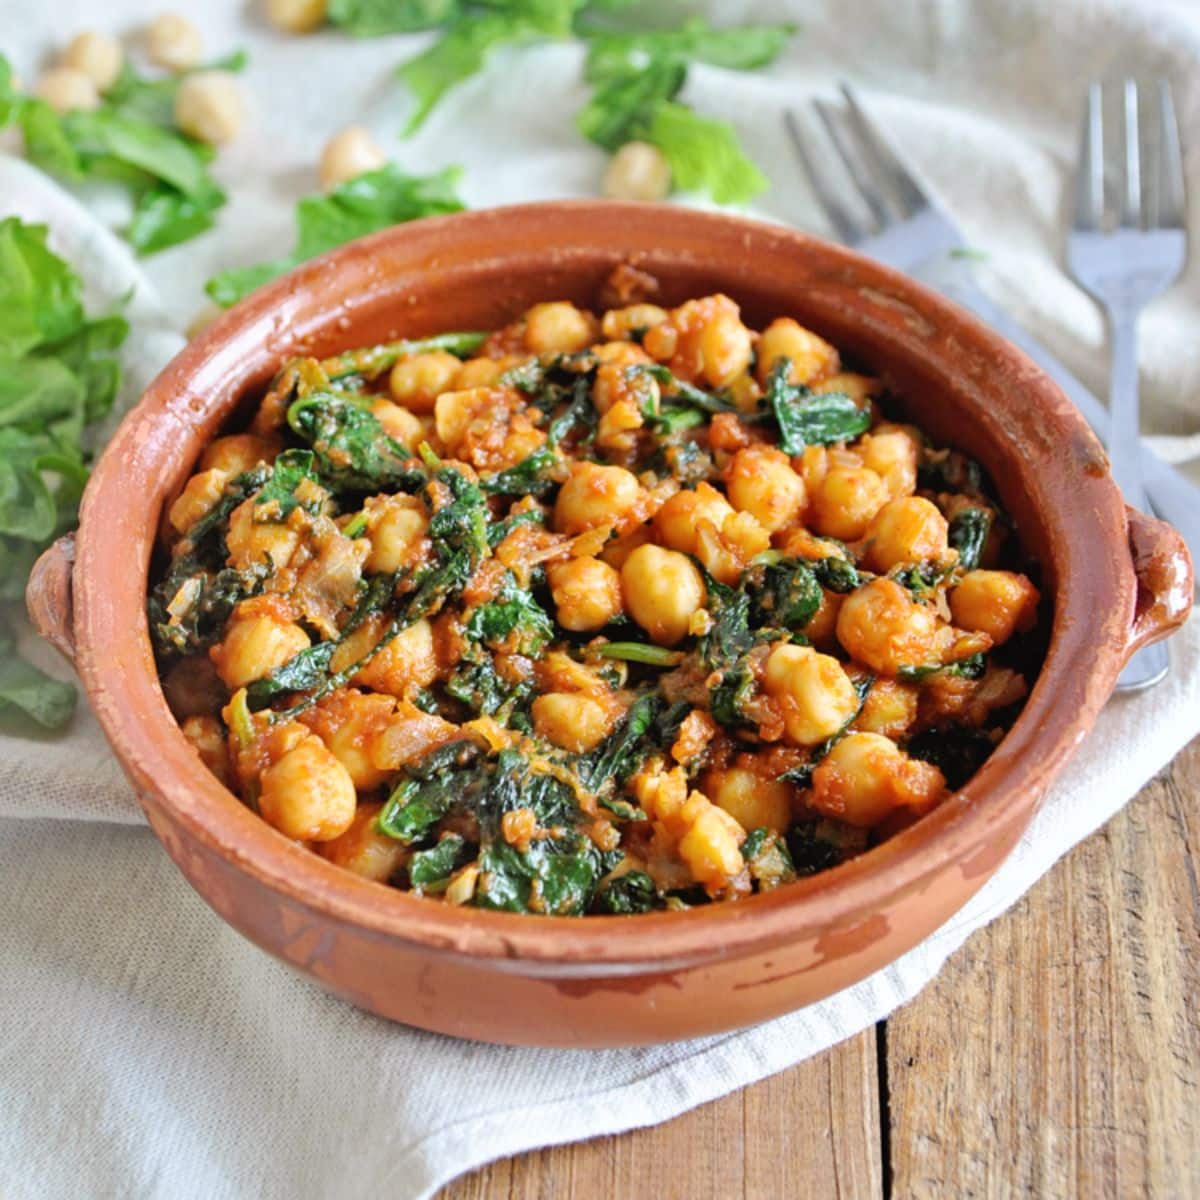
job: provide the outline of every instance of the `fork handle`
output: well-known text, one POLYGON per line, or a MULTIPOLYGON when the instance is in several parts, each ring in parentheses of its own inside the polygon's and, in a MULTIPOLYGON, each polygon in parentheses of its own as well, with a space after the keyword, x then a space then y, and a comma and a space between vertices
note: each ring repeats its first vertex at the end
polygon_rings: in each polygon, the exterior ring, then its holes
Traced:
MULTIPOLYGON (((973 311, 994 329, 1016 345, 1055 380, 1103 441, 1110 428, 1106 407, 1060 362, 1013 318, 997 306, 968 278, 940 279, 935 284, 943 293, 973 311)), ((1195 562, 1200 562, 1200 491, 1176 470, 1149 450, 1134 434, 1129 435, 1128 445, 1138 445, 1144 492, 1139 498, 1126 497, 1137 507, 1144 507, 1148 496, 1154 511, 1182 534, 1195 562)))

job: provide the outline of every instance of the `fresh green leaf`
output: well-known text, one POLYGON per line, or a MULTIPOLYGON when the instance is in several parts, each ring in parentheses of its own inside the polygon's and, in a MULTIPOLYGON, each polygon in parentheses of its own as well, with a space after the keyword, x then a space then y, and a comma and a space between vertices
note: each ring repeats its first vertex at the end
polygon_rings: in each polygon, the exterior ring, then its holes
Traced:
POLYGON ((226 197, 218 188, 212 187, 193 195, 188 195, 166 186, 155 186, 143 191, 136 203, 134 214, 124 234, 139 254, 148 255, 184 242, 212 228, 215 222, 215 213, 225 203, 226 197))
POLYGON ((297 239, 295 249, 286 257, 252 266, 223 271, 208 281, 206 291, 215 302, 227 308, 263 284, 303 262, 354 239, 396 224, 426 216, 460 211, 463 206, 455 191, 460 173, 455 167, 427 176, 410 176, 391 162, 377 170, 364 173, 338 186, 327 195, 305 197, 297 206, 297 239))
POLYGON ((732 125, 727 121, 702 116, 684 105, 674 102, 665 102, 656 107, 642 137, 659 148, 667 159, 675 186, 686 191, 707 192, 718 204, 744 204, 768 188, 768 181, 755 164, 742 152, 732 125))
POLYGON ((795 30, 793 25, 768 25, 714 28, 702 19, 694 17, 678 29, 629 32, 593 32, 588 34, 588 54, 585 76, 591 83, 606 79, 638 59, 663 59, 690 60, 735 70, 752 70, 768 65, 778 56, 795 30))
POLYGON ((409 136, 422 125, 436 105, 451 88, 481 71, 491 52, 500 45, 526 43, 548 36, 562 36, 553 32, 537 20, 516 11, 490 11, 464 17, 453 23, 430 48, 404 63, 397 71, 397 75, 416 101, 416 106, 403 131, 403 136, 409 136))
POLYGON ((329 22, 358 37, 371 37, 437 28, 458 14, 460 10, 459 0, 330 0, 327 14, 329 22))
POLYGON ((72 334, 83 322, 80 282, 68 264, 47 248, 47 229, 44 225, 26 224, 15 216, 0 220, 0 356, 17 357, 42 344, 56 342, 72 334))
POLYGON ((584 136, 610 152, 615 152, 626 142, 644 137, 659 106, 674 99, 682 87, 686 77, 686 64, 674 59, 653 59, 643 66, 625 64, 613 69, 607 69, 602 77, 594 77, 597 86, 588 102, 576 117, 577 127, 584 136))

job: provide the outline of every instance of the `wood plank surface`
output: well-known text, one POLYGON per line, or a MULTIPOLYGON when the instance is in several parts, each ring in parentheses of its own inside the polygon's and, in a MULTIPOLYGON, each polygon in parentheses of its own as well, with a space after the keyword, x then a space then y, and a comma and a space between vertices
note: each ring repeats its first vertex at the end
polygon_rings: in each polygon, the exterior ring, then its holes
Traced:
POLYGON ((871 1200, 882 1195, 876 1034, 870 1029, 819 1056, 755 1086, 714 1101, 665 1124, 564 1147, 556 1147, 492 1164, 459 1180, 441 1193, 441 1200, 536 1200, 620 1198, 666 1200, 748 1197, 843 1197, 847 1200, 871 1200))
POLYGON ((1200 738, 1122 813, 1065 859, 1008 914, 975 935, 922 994, 877 1032, 869 1031, 804 1064, 657 1127, 533 1153, 490 1165, 450 1185, 438 1200, 550 1200, 564 1195, 584 1200, 704 1200, 896 1196, 1200 1197, 1200 738), (885 1077, 877 1074, 882 1044, 885 1077))
POLYGON ((1200 845, 1200 741, 1195 742, 1121 814, 1059 864, 1010 914, 975 935, 919 998, 887 1022, 887 1090, 891 1124, 890 1167, 896 1196, 1200 1196, 1200 1004, 1200 909, 1196 850, 1200 845))

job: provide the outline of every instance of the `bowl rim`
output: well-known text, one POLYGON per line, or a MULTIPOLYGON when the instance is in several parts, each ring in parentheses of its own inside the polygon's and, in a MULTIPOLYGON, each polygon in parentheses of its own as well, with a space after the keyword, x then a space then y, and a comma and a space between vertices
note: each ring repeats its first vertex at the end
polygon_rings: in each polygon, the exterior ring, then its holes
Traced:
MULTIPOLYGON (((614 202, 552 201, 472 211, 410 222, 344 245, 273 281, 231 309, 167 365, 124 419, 93 472, 82 505, 74 574, 77 669, 101 725, 151 817, 162 813, 182 825, 202 846, 304 911, 430 952, 490 961, 499 969, 598 974, 660 969, 745 954, 770 945, 852 925, 856 914, 880 898, 922 888, 922 881, 955 860, 966 875, 987 874, 997 863, 988 846, 1018 811, 1030 810, 1086 732, 1114 683, 1135 605, 1135 581, 1127 553, 1123 502, 1106 469, 1087 473, 1089 535, 1061 542, 1065 565, 1054 585, 1051 643, 1025 707, 992 757, 966 786, 909 829, 834 870, 740 902, 638 916, 540 917, 446 906, 360 878, 283 837, 235 798, 204 767, 167 709, 150 652, 144 602, 148 564, 134 572, 138 602, 132 621, 125 601, 94 585, 118 548, 141 528, 127 513, 128 468, 166 436, 224 402, 237 371, 223 359, 250 327, 287 326, 282 315, 299 294, 313 295, 387 250, 428 251, 450 232, 519 243, 523 234, 563 227, 562 246, 585 246, 606 221, 649 234, 665 215, 662 206, 614 202), (228 387, 212 402, 194 382, 211 388, 222 370, 228 387)), ((904 275, 855 252, 782 226, 723 213, 670 208, 671 225, 707 248, 720 242, 783 247, 827 262, 872 291, 953 328, 958 342, 1021 382, 1052 444, 1059 438, 1106 462, 1093 434, 1053 381, 974 316, 904 275)), ((1075 508, 1081 481, 1048 471, 1044 493, 1066 507, 1039 511, 1052 526, 1075 508)))

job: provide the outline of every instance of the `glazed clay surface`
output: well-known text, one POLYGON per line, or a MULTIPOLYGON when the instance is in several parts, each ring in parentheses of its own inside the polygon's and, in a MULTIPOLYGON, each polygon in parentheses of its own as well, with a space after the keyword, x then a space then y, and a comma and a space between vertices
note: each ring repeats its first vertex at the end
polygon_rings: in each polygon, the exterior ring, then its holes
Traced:
POLYGON ((417 222, 348 245, 269 286, 227 314, 169 365, 114 436, 87 489, 72 564, 65 545, 48 551, 30 583, 30 608, 41 630, 74 658, 87 694, 159 838, 197 891, 237 930, 350 1001, 392 1019, 465 1037, 517 1043, 606 1046, 688 1037, 753 1023, 816 1000, 869 975, 914 945, 965 903, 1011 850, 1048 787, 1094 719, 1132 648, 1178 627, 1188 612, 1193 581, 1183 544, 1167 525, 1125 510, 1094 436, 1054 385, 1028 360, 961 310, 894 272, 840 248, 784 229, 730 217, 660 207, 579 202, 519 206, 417 222), (269 828, 210 775, 175 725, 158 685, 145 619, 145 589, 162 508, 178 491, 204 446, 288 357, 455 328, 496 328, 536 301, 565 298, 597 308, 610 271, 627 261, 659 279, 663 304, 722 290, 739 302, 750 325, 792 314, 880 374, 905 401, 905 414, 933 436, 981 460, 1040 567, 1051 633, 1046 661, 1024 711, 996 752, 966 787, 908 831, 831 872, 737 904, 635 917, 538 918, 451 908, 372 883, 334 867, 269 828))

